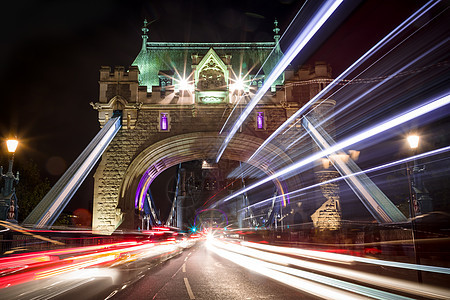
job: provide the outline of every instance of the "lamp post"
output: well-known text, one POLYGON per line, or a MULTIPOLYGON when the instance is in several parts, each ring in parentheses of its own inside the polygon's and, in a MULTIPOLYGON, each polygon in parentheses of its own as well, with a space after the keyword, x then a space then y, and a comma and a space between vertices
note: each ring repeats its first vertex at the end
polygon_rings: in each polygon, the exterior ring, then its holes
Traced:
POLYGON ((17 222, 17 211, 18 207, 17 200, 15 193, 14 182, 16 185, 19 180, 19 172, 16 173, 16 176, 14 176, 13 171, 14 154, 17 148, 19 142, 15 139, 10 139, 6 141, 8 152, 12 154, 10 156, 8 170, 6 174, 3 174, 3 167, 0 167, 0 173, 1 177, 4 181, 4 187, 2 188, 1 199, 1 219, 10 221, 17 222))
MULTIPOLYGON (((419 212, 419 206, 417 202, 417 197, 416 193, 414 189, 416 184, 415 181, 415 169, 417 168, 417 164, 416 159, 414 159, 412 168, 408 163, 407 166, 407 173, 409 185, 409 191, 410 195, 409 200, 409 210, 411 223, 411 227, 413 246, 414 250, 415 262, 416 264, 420 264, 420 258, 418 254, 415 236, 416 230, 416 213, 419 212)), ((420 139, 418 135, 409 135, 407 138, 408 143, 412 151, 412 154, 415 155, 419 144, 420 139)), ((418 282, 422 284, 422 275, 420 270, 417 271, 418 282)))
MULTIPOLYGON (((415 217, 418 212, 419 214, 419 206, 417 200, 417 196, 414 189, 415 188, 417 184, 415 176, 415 172, 417 168, 417 163, 416 159, 414 159, 412 169, 408 164, 408 172, 410 188, 410 208, 412 207, 411 217, 415 217)), ((416 135, 409 135, 407 138, 408 143, 412 152, 413 156, 416 155, 417 149, 419 145, 420 136, 416 135)))

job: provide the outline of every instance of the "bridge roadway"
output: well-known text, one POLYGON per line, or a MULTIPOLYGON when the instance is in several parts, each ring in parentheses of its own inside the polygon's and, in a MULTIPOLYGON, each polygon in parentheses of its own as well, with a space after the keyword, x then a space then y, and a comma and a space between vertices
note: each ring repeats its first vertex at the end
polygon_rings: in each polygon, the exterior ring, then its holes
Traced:
POLYGON ((177 241, 170 238, 151 241, 124 241, 111 244, 59 249, 42 252, 27 253, 0 259, 0 299, 190 299, 319 299, 410 299, 450 299, 448 284, 450 277, 450 268, 408 264, 365 257, 344 255, 321 251, 271 245, 266 242, 257 243, 236 239, 210 238, 198 240, 193 239, 177 241), (422 269, 423 283, 417 284, 417 269, 422 269))
POLYGON ((112 299, 240 299, 314 299, 309 295, 303 294, 294 289, 273 281, 268 278, 238 266, 234 263, 219 256, 209 251, 203 242, 199 242, 193 247, 188 249, 178 256, 162 264, 151 270, 140 280, 113 295, 112 299))

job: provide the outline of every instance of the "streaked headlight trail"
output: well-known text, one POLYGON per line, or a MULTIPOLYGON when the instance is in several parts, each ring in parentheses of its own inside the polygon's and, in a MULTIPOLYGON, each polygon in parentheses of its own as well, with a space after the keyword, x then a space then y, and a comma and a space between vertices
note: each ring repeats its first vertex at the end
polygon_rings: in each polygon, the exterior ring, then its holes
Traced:
MULTIPOLYGON (((413 299, 418 296, 436 299, 446 299, 450 290, 423 284, 419 285, 405 280, 387 277, 357 270, 352 270, 345 266, 326 265, 325 261, 342 262, 347 263, 359 259, 350 256, 323 252, 276 246, 245 242, 237 243, 215 239, 208 239, 208 249, 220 256, 248 269, 288 285, 297 289, 325 299, 359 299, 363 297, 369 297, 377 299, 413 299), (402 293, 406 292, 414 296, 414 298, 395 293, 402 293), (365 286, 368 283, 381 289, 365 286), (338 278, 352 280, 353 283, 347 282, 338 278), (317 260, 322 262, 310 261, 309 259, 317 260), (389 292, 382 289, 393 291, 389 292)), ((450 269, 429 267, 428 271, 432 272, 444 270, 448 273, 450 269)), ((412 268, 415 266, 408 264, 398 264, 393 267, 404 268, 412 268)), ((360 260, 361 263, 368 263, 367 260, 360 260)), ((373 259, 371 263, 377 264, 377 260, 373 259)), ((384 262, 385 266, 391 262, 384 262)))
POLYGON ((344 0, 339 0, 335 1, 326 1, 307 25, 300 33, 286 52, 286 53, 270 74, 265 80, 263 85, 252 99, 245 109, 240 115, 232 127, 220 148, 216 159, 216 163, 219 161, 228 144, 247 117, 266 92, 289 64, 306 45, 328 19, 332 15, 342 2, 344 0))
POLYGON ((440 98, 431 101, 424 105, 415 108, 385 122, 383 122, 371 128, 354 135, 353 136, 335 144, 335 145, 325 150, 318 152, 283 169, 241 190, 236 192, 214 204, 217 205, 221 202, 226 202, 269 181, 287 174, 304 166, 309 163, 350 146, 393 128, 430 112, 450 104, 450 96, 448 93, 440 98))
MULTIPOLYGON (((304 105, 290 117, 269 136, 250 157, 248 161, 252 160, 261 150, 264 147, 269 143, 301 115, 305 112, 316 102, 329 92, 347 76, 365 61, 376 53, 396 36, 410 26, 434 7, 440 1, 430 1, 417 11, 381 40, 357 60, 349 67, 314 97, 304 105)), ((353 79, 353 80, 359 76, 360 74, 353 79)))

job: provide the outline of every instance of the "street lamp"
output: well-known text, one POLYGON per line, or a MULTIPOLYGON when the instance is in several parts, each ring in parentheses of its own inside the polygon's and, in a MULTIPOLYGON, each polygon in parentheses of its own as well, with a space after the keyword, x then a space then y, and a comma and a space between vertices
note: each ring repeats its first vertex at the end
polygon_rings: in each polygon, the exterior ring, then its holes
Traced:
MULTIPOLYGON (((416 160, 414 157, 413 164, 412 168, 407 162, 407 173, 409 185, 409 191, 410 195, 409 204, 409 209, 411 224, 411 230, 413 245, 415 260, 415 264, 420 264, 420 259, 418 254, 415 236, 416 230, 416 212, 419 212, 419 208, 416 197, 416 193, 414 189, 416 184, 415 179, 416 160)), ((418 135, 410 135, 406 138, 414 156, 416 153, 416 151, 419 145, 419 139, 420 139, 418 135)), ((417 271, 418 282, 422 284, 422 275, 420 270, 417 271)))
POLYGON ((19 172, 17 172, 15 177, 12 170, 13 168, 14 154, 19 144, 18 140, 14 139, 10 139, 6 141, 8 151, 11 155, 9 160, 9 164, 7 173, 3 175, 3 167, 0 167, 0 174, 2 179, 4 179, 4 186, 2 189, 1 198, 0 215, 0 219, 10 221, 17 222, 17 208, 18 210, 17 197, 15 191, 14 184, 19 181, 19 172))
MULTIPOLYGON (((414 189, 417 183, 415 179, 415 172, 417 165, 416 159, 413 160, 413 164, 412 168, 408 163, 408 174, 410 189, 410 216, 411 218, 415 217, 416 212, 419 212, 419 209, 416 197, 416 194, 414 189)), ((406 137, 409 145, 412 150, 412 154, 415 155, 418 147, 419 145, 419 141, 420 139, 418 135, 412 134, 406 137)))
POLYGON ((9 152, 14 154, 17 148, 19 142, 17 141, 19 140, 11 139, 6 141, 7 145, 7 148, 9 152))

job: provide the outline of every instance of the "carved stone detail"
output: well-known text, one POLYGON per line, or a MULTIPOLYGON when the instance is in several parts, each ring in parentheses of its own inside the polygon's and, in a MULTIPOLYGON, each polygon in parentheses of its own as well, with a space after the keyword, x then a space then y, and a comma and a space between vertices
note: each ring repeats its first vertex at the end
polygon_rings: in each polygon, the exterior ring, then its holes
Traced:
POLYGON ((199 89, 204 91, 209 90, 225 90, 226 86, 224 74, 223 70, 220 67, 214 60, 215 59, 210 58, 208 62, 205 65, 200 72, 199 81, 199 89))

